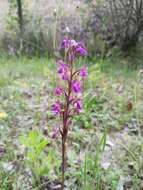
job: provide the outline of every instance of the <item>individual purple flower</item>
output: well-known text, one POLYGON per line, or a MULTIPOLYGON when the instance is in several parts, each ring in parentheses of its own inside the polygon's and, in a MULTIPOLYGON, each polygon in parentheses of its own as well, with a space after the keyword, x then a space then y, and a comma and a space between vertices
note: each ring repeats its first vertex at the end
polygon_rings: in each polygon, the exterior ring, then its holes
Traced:
POLYGON ((68 65, 66 64, 61 60, 59 60, 58 63, 59 67, 58 65, 58 73, 62 76, 60 77, 64 80, 68 80, 68 65))
POLYGON ((63 90, 61 87, 57 87, 54 89, 54 93, 56 96, 60 96, 62 94, 63 90))
POLYGON ((82 56, 87 55, 87 51, 85 47, 84 48, 83 44, 79 43, 78 44, 75 49, 76 54, 81 55, 82 56))
POLYGON ((84 78, 87 76, 87 69, 85 65, 80 69, 79 74, 80 76, 84 78))
POLYGON ((70 39, 68 37, 64 37, 64 38, 61 44, 61 46, 62 50, 64 48, 68 48, 70 44, 70 39))
POLYGON ((76 93, 80 92, 81 90, 81 82, 78 80, 73 80, 72 82, 72 86, 71 86, 73 91, 76 93))
POLYGON ((57 115, 61 113, 62 106, 60 102, 56 101, 58 102, 56 102, 52 105, 51 110, 53 113, 57 115))
POLYGON ((74 105, 78 112, 79 111, 81 110, 81 100, 79 99, 76 101, 75 101, 74 105))
POLYGON ((62 79, 64 80, 68 80, 69 76, 68 78, 68 73, 66 71, 64 74, 63 72, 62 79))
POLYGON ((67 71, 67 67, 69 67, 61 60, 60 60, 56 63, 58 63, 58 73, 61 74, 67 71))

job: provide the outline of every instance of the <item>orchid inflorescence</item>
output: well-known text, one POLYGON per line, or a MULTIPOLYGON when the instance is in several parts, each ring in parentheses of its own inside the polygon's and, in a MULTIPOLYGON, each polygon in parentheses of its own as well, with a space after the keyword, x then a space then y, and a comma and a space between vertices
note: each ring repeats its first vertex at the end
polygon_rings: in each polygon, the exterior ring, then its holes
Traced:
POLYGON ((84 79, 85 79, 87 75, 87 70, 85 65, 78 69, 75 69, 75 67, 74 63, 77 57, 87 55, 87 51, 83 44, 67 37, 65 37, 62 42, 61 45, 61 50, 64 50, 65 56, 64 55, 64 60, 61 59, 57 61, 57 72, 61 79, 61 80, 65 82, 65 86, 58 85, 54 90, 54 94, 57 98, 56 102, 52 105, 51 110, 55 115, 59 116, 61 123, 58 127, 54 128, 53 129, 53 133, 52 137, 55 138, 56 134, 60 133, 62 138, 62 189, 64 189, 64 181, 65 159, 65 145, 69 129, 69 124, 70 126, 72 116, 73 116, 80 113, 82 101, 81 94, 84 79))

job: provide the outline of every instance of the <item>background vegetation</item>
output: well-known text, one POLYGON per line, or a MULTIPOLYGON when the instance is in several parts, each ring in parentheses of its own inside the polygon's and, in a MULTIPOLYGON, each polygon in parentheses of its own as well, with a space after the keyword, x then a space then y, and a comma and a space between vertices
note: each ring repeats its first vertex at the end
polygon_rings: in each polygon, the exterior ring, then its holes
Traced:
POLYGON ((6 0, 1 2, 1 6, 4 7, 4 12, 1 13, 2 27, 3 29, 1 35, 1 49, 7 50, 11 54, 16 54, 23 53, 27 55, 48 55, 52 56, 57 49, 57 45, 61 40, 64 35, 69 35, 78 40, 84 41, 90 51, 91 56, 102 54, 105 56, 113 54, 111 52, 117 49, 127 53, 135 48, 138 44, 142 42, 143 19, 142 0, 127 0, 123 1, 113 0, 103 1, 105 0, 95 1, 94 0, 88 1, 74 1, 70 0, 66 1, 53 1, 48 3, 44 0, 40 1, 12 0, 8 1, 6 0))

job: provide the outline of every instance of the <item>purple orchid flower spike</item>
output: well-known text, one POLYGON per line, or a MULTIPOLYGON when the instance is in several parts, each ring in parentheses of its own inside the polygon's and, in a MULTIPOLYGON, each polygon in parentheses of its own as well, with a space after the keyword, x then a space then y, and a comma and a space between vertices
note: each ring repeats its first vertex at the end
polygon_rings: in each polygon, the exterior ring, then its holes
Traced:
POLYGON ((59 134, 61 135, 62 143, 62 168, 61 166, 62 172, 62 183, 61 190, 65 189, 64 188, 65 171, 66 159, 65 160, 66 143, 70 127, 69 126, 72 122, 72 116, 79 114, 82 108, 81 94, 82 86, 82 79, 87 77, 87 70, 85 64, 82 68, 78 69, 75 69, 75 65, 74 63, 76 59, 80 56, 84 56, 87 55, 87 51, 83 44, 67 37, 65 37, 62 42, 61 45, 61 49, 65 49, 65 54, 64 61, 60 59, 57 63, 57 72, 61 79, 63 80, 61 85, 56 87, 54 91, 54 95, 59 99, 55 101, 51 108, 51 111, 60 118, 61 124, 57 134, 57 128, 53 128, 52 133, 52 138, 56 138, 58 133, 59 134), (61 86, 64 84, 65 84, 65 86, 61 86))

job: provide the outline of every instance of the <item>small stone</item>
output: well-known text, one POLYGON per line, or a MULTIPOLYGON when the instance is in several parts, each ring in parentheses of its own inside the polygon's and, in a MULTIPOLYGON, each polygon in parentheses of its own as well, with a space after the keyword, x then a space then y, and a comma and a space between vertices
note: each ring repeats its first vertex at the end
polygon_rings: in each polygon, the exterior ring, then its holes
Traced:
POLYGON ((3 167, 5 171, 9 172, 13 170, 14 166, 11 162, 7 163, 3 163, 3 167))
POLYGON ((115 146, 114 145, 111 141, 107 140, 106 145, 111 147, 115 146))

